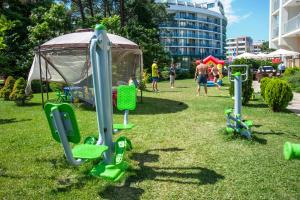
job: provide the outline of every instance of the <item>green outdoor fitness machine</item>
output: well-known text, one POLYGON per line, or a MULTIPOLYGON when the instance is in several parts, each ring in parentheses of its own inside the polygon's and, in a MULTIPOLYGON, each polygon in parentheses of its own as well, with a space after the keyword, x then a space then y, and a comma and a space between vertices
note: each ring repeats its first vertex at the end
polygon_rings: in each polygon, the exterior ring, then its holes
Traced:
POLYGON ((249 68, 248 65, 230 65, 228 68, 228 77, 230 82, 234 82, 234 110, 232 109, 226 109, 225 112, 227 119, 227 123, 226 132, 230 134, 235 133, 237 133, 249 139, 251 138, 251 127, 253 126, 253 122, 249 120, 245 121, 242 120, 242 82, 244 82, 248 80, 249 76, 248 72, 249 68), (233 69, 234 69, 239 72, 232 74, 233 69), (246 72, 242 73, 239 71, 244 71, 246 72))
POLYGON ((91 65, 93 69, 93 75, 92 73, 94 87, 95 103, 96 108, 98 129, 99 135, 98 139, 94 137, 88 137, 83 144, 76 145, 72 150, 69 143, 79 144, 80 140, 80 135, 74 111, 71 105, 65 103, 59 104, 48 103, 45 107, 45 112, 51 131, 53 138, 58 142, 62 143, 67 161, 71 164, 77 166, 86 161, 99 159, 103 157, 103 161, 102 161, 92 168, 90 174, 96 177, 102 177, 113 181, 117 181, 123 176, 128 165, 123 159, 126 151, 132 149, 132 146, 130 140, 123 136, 119 137, 115 142, 112 141, 113 125, 112 92, 112 74, 111 51, 111 43, 108 38, 105 29, 104 25, 96 25, 95 33, 90 43, 90 55, 91 65))
POLYGON ((288 160, 296 158, 300 159, 300 144, 295 144, 288 142, 287 141, 284 145, 283 152, 285 159, 288 160))

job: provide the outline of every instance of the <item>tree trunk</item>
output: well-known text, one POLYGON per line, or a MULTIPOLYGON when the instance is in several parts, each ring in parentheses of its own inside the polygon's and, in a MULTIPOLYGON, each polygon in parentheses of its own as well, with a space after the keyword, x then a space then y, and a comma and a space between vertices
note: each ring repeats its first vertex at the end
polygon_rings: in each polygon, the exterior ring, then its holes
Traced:
POLYGON ((125 17, 124 19, 125 15, 124 13, 125 11, 124 4, 124 0, 120 0, 120 11, 121 23, 121 27, 124 27, 125 25, 125 17))
POLYGON ((94 17, 93 4, 92 0, 88 0, 89 8, 90 8, 91 16, 94 17))
POLYGON ((77 4, 81 15, 82 21, 85 22, 85 16, 83 6, 81 0, 74 0, 77 4))

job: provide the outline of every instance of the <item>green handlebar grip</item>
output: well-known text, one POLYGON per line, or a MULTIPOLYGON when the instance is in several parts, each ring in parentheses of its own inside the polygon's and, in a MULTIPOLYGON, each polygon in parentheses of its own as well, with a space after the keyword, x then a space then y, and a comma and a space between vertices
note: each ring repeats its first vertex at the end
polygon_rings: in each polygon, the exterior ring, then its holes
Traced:
POLYGON ((287 141, 284 145, 283 151, 285 159, 288 160, 295 158, 300 158, 300 144, 295 144, 288 142, 287 141))
POLYGON ((98 30, 106 30, 106 27, 102 24, 96 24, 95 29, 98 30))
POLYGON ((241 73, 239 72, 237 72, 232 75, 236 76, 241 76, 241 73))

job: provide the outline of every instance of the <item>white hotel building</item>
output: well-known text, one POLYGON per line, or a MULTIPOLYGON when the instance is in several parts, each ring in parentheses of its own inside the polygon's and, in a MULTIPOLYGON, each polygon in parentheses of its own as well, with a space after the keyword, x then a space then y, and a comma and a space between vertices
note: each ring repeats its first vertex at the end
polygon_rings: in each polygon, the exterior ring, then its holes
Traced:
POLYGON ((170 52, 171 56, 184 67, 190 66, 192 60, 197 59, 202 59, 210 55, 212 55, 220 59, 225 59, 226 32, 227 20, 225 16, 222 3, 218 0, 200 0, 196 1, 188 0, 183 1, 175 0, 156 0, 157 3, 166 3, 168 13, 174 14, 174 20, 160 23, 160 42, 164 45, 166 50, 170 52))
POLYGON ((300 0, 270 0, 270 4, 269 33, 269 47, 276 49, 282 48, 288 50, 300 52, 300 0))

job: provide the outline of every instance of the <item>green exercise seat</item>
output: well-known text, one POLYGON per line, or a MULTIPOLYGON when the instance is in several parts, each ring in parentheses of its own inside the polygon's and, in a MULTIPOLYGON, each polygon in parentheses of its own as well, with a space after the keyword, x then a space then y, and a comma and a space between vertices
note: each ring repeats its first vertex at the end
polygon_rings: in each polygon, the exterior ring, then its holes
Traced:
POLYGON ((117 87, 117 109, 121 111, 125 111, 124 118, 124 123, 122 124, 114 124, 112 128, 120 130, 125 129, 130 129, 134 127, 134 124, 128 123, 127 124, 128 112, 136 109, 136 87, 133 85, 122 85, 117 87))
MULTIPOLYGON (((54 111, 59 111, 60 115, 60 118, 63 123, 63 128, 66 134, 68 142, 76 144, 80 142, 81 138, 76 118, 75 113, 71 105, 66 103, 58 104, 50 103, 45 104, 45 112, 47 120, 51 130, 52 136, 57 142, 61 143, 61 134, 58 129, 53 114, 54 111)), ((74 158, 85 159, 90 160, 100 158, 103 154, 108 148, 107 146, 103 145, 83 144, 79 144, 72 149, 72 153, 74 158)))

